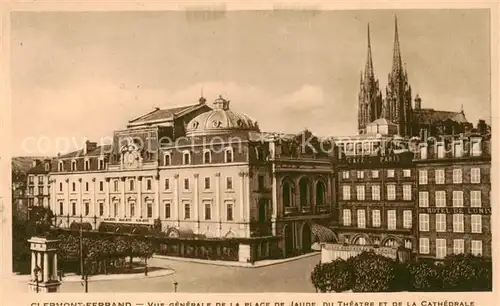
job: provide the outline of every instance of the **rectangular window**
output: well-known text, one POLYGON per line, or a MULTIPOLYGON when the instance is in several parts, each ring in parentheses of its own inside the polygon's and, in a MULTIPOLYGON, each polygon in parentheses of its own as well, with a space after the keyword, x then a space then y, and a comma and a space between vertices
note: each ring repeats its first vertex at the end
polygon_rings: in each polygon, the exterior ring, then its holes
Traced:
POLYGON ((428 207, 429 205, 429 195, 427 191, 420 191, 419 194, 419 207, 428 207))
POLYGON ((114 192, 117 192, 118 190, 118 180, 115 180, 113 181, 114 185, 114 192))
POLYGON ((462 182, 462 169, 453 169, 453 184, 461 184, 462 182))
POLYGON ((379 171, 377 170, 372 170, 371 173, 372 178, 379 178, 379 171))
POLYGON ((403 177, 411 177, 411 169, 404 169, 403 172, 403 177))
POLYGON ((403 227, 406 229, 412 228, 412 211, 410 210, 404 210, 403 213, 403 227))
POLYGON ((171 218, 171 204, 169 203, 165 203, 165 218, 167 219, 171 218))
POLYGON ((263 175, 259 175, 258 178, 258 189, 259 191, 263 191, 264 189, 265 184, 264 184, 265 182, 264 177, 263 175))
POLYGON ((464 253, 465 250, 464 245, 464 240, 462 239, 454 239, 453 242, 453 254, 457 255, 460 254, 464 253))
POLYGON ((444 144, 438 144, 437 147, 437 152, 438 158, 444 158, 445 156, 445 151, 444 144))
POLYGON ((445 174, 444 169, 436 169, 435 172, 435 183, 438 184, 444 184, 445 182, 445 174))
POLYGON ((436 232, 446 232, 446 214, 436 214, 435 216, 436 228, 436 232))
POLYGON ((359 179, 363 179, 364 177, 364 171, 357 171, 357 178, 359 179))
POLYGON ((482 216, 480 215, 471 215, 471 232, 474 233, 482 233, 482 216))
POLYGON ((428 182, 428 174, 427 170, 420 170, 419 173, 419 184, 422 185, 426 185, 428 182))
POLYGON ((435 206, 438 207, 446 207, 446 195, 445 191, 436 191, 435 194, 435 206))
POLYGON ((364 209, 358 209, 357 212, 357 224, 358 228, 366 228, 366 213, 364 209))
POLYGON ((190 183, 188 178, 185 178, 184 181, 184 190, 189 190, 190 188, 190 183))
POLYGON ((480 207, 482 206, 481 199, 481 191, 471 191, 470 193, 471 207, 480 207))
POLYGON ((351 224, 351 211, 348 209, 343 209, 343 225, 346 226, 350 226, 351 224))
POLYGON ((39 184, 43 184, 44 182, 44 177, 42 176, 38 176, 38 182, 39 184))
POLYGON ((387 185, 387 200, 395 200, 396 198, 396 193, 395 188, 397 186, 393 185, 387 185))
POLYGON ((211 220, 211 207, 210 203, 206 203, 205 206, 205 220, 211 220))
POLYGON ((84 215, 87 216, 89 215, 89 206, 90 206, 88 202, 85 202, 84 205, 84 215))
POLYGON ((76 192, 76 184, 74 181, 72 184, 72 191, 75 192, 76 192))
POLYGON ((373 210, 372 213, 372 226, 375 227, 380 227, 381 225, 381 217, 380 210, 373 210))
POLYGON ((471 243, 471 253, 474 255, 478 256, 482 256, 482 241, 478 240, 472 240, 471 243))
POLYGON ((63 184, 61 181, 59 184, 59 191, 62 192, 63 190, 63 184))
POLYGON ((102 191, 100 192, 104 191, 104 183, 105 182, 101 181, 99 183, 99 191, 102 191))
POLYGON ((426 145, 425 145, 421 147, 420 148, 420 159, 427 159, 427 153, 428 149, 426 145))
POLYGON ((34 195, 34 187, 29 187, 28 192, 29 195, 34 195))
POLYGON ((480 168, 472 168, 471 171, 471 183, 480 183, 481 179, 480 178, 480 168))
POLYGON ((419 241, 419 252, 422 254, 428 254, 430 253, 429 242, 429 238, 420 238, 419 241))
POLYGON ((376 201, 380 200, 380 186, 378 185, 373 185, 372 188, 372 200, 378 200, 376 201))
POLYGON ((228 221, 233 221, 233 204, 227 204, 227 208, 226 215, 228 221))
POLYGON ((185 219, 190 219, 190 204, 186 203, 184 206, 184 215, 185 219))
POLYGON ((104 214, 104 204, 103 202, 99 202, 99 216, 103 216, 104 214))
POLYGON ((85 191, 88 192, 89 190, 89 184, 87 181, 85 184, 85 191))
POLYGON ((396 210, 389 210, 387 211, 387 215, 388 229, 391 230, 395 230, 396 228, 396 210))
POLYGON ((479 139, 477 140, 475 140, 471 141, 472 152, 472 156, 480 156, 482 152, 481 147, 481 140, 479 139))
POLYGON ((153 203, 149 202, 147 204, 147 216, 148 218, 152 218, 152 213, 153 209, 152 204, 153 203))
POLYGON ((167 177, 164 181, 164 189, 166 190, 170 190, 170 182, 168 178, 167 177))
POLYGON ((343 188, 343 200, 349 200, 351 199, 350 192, 350 186, 348 185, 344 185, 343 188))
POLYGON ((44 191, 43 193, 43 186, 39 187, 38 188, 38 195, 43 195, 44 191))
POLYGON ((363 185, 358 185, 357 187, 356 185, 357 199, 358 200, 362 201, 365 200, 365 186, 363 185))
POLYGON ((147 182, 146 187, 146 188, 148 191, 152 190, 152 181, 151 179, 147 179, 146 184, 147 182))
POLYGON ((29 184, 34 184, 34 176, 29 176, 29 184))
POLYGON ((232 178, 233 177, 227 177, 226 180, 226 188, 230 190, 233 189, 232 178))
POLYGON ((129 182, 129 190, 132 191, 133 191, 135 186, 134 187, 135 182, 132 178, 129 182))
POLYGON ((392 169, 388 170, 387 171, 387 177, 390 178, 394 178, 394 173, 396 172, 392 169))
POLYGON ((407 201, 411 201, 412 199, 412 192, 411 188, 412 186, 408 184, 404 184, 406 185, 403 185, 403 200, 407 201))
POLYGON ((442 239, 438 238, 437 240, 436 238, 436 256, 438 259, 442 259, 446 257, 447 253, 446 239, 442 239))
POLYGON ((206 190, 210 189, 210 177, 205 177, 204 187, 206 190))
POLYGON ((423 213, 419 214, 419 231, 424 232, 428 232, 429 230, 429 214, 421 214, 423 213))
POLYGON ((349 176, 350 172, 348 171, 343 171, 342 174, 342 178, 345 179, 349 179, 350 175, 349 176))
POLYGON ((463 207, 463 191, 453 191, 452 195, 453 197, 452 201, 453 203, 453 207, 463 207))
POLYGON ((72 203, 72 215, 75 216, 76 214, 76 202, 72 202, 71 205, 72 203))
POLYGON ((64 206, 63 202, 59 202, 59 215, 63 215, 64 213, 64 206))
POLYGON ((464 215, 462 214, 453 214, 453 232, 459 233, 463 233, 464 231, 464 215))

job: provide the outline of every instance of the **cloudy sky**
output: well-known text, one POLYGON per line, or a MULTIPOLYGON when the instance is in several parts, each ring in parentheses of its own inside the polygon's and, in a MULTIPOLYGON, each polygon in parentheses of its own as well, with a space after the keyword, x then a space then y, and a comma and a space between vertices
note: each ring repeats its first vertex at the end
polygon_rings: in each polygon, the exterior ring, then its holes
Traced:
MULTIPOLYGON (((391 65, 394 34, 394 11, 366 11, 278 12, 253 11, 212 14, 176 12, 18 12, 11 14, 11 71, 14 155, 54 154, 64 149, 55 145, 57 138, 73 139, 74 149, 86 138, 96 140, 112 135, 113 130, 125 128, 127 121, 156 107, 168 107, 196 103, 202 90, 210 103, 220 94, 231 101, 231 107, 247 114, 257 121, 263 130, 293 132, 308 128, 320 136, 356 134, 359 79, 366 57, 366 27, 370 23, 375 72, 384 93, 391 65), (45 147, 35 150, 33 139, 45 139, 45 147)), ((459 111, 462 104, 470 122, 490 118, 490 77, 489 12, 484 10, 415 10, 397 12, 402 53, 413 91, 421 96, 423 107, 459 111)))

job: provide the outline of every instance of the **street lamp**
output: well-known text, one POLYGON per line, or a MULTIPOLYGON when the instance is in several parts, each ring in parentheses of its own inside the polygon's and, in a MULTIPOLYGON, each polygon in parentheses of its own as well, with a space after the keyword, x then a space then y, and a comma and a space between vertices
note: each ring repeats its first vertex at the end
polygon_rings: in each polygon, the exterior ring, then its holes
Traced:
POLYGON ((39 281, 41 280, 39 280, 41 272, 41 268, 37 266, 35 266, 35 269, 34 267, 33 272, 35 277, 36 289, 36 293, 39 293, 39 281))
POLYGON ((177 292, 177 288, 178 284, 175 280, 173 283, 174 287, 174 292, 177 292))

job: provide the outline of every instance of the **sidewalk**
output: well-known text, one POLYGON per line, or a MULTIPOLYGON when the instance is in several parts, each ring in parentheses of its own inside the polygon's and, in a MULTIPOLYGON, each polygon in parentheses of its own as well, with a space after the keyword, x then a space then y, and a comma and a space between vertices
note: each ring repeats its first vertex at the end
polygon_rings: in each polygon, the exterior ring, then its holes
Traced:
POLYGON ((314 252, 306 254, 289 258, 269 260, 261 260, 254 263, 231 261, 209 260, 191 258, 179 257, 159 255, 153 255, 153 258, 160 259, 170 260, 175 261, 189 262, 203 264, 220 266, 237 267, 252 268, 256 268, 270 266, 288 262, 314 256, 320 256, 321 252, 314 252))
MULTIPOLYGON (((102 275, 104 274, 97 275, 93 275, 88 277, 88 282, 97 281, 115 280, 138 279, 151 278, 164 276, 171 275, 175 273, 175 271, 169 269, 161 268, 161 269, 149 272, 147 276, 144 275, 144 272, 136 273, 118 274, 114 274, 102 275)), ((63 277, 61 282, 82 282, 81 276, 77 275, 68 275, 63 277)), ((28 282, 30 278, 30 275, 12 275, 11 280, 17 281, 28 282)))

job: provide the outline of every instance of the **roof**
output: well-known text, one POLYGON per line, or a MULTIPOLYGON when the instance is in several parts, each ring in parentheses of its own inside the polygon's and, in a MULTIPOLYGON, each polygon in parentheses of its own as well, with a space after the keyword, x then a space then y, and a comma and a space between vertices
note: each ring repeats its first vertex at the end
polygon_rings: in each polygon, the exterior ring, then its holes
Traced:
POLYGON ((414 118, 421 124, 433 124, 446 121, 446 120, 450 120, 454 121, 458 123, 468 123, 468 122, 463 112, 458 112, 442 111, 431 109, 414 109, 413 114, 414 118))
POLYGON ((31 168, 32 170, 33 161, 36 160, 40 160, 42 161, 51 159, 51 157, 38 157, 24 156, 20 156, 18 157, 12 157, 12 171, 18 172, 26 174, 31 168))
POLYGON ((138 125, 153 121, 166 121, 173 120, 174 116, 178 116, 187 111, 195 108, 199 106, 205 104, 194 104, 192 105, 175 107, 166 109, 157 108, 151 112, 147 113, 129 121, 129 125, 138 125))
POLYGON ((79 150, 75 151, 59 156, 59 158, 70 158, 74 157, 93 156, 99 156, 111 152, 112 145, 102 145, 97 147, 95 147, 97 148, 91 151, 86 154, 84 154, 84 150, 83 148, 79 150))

